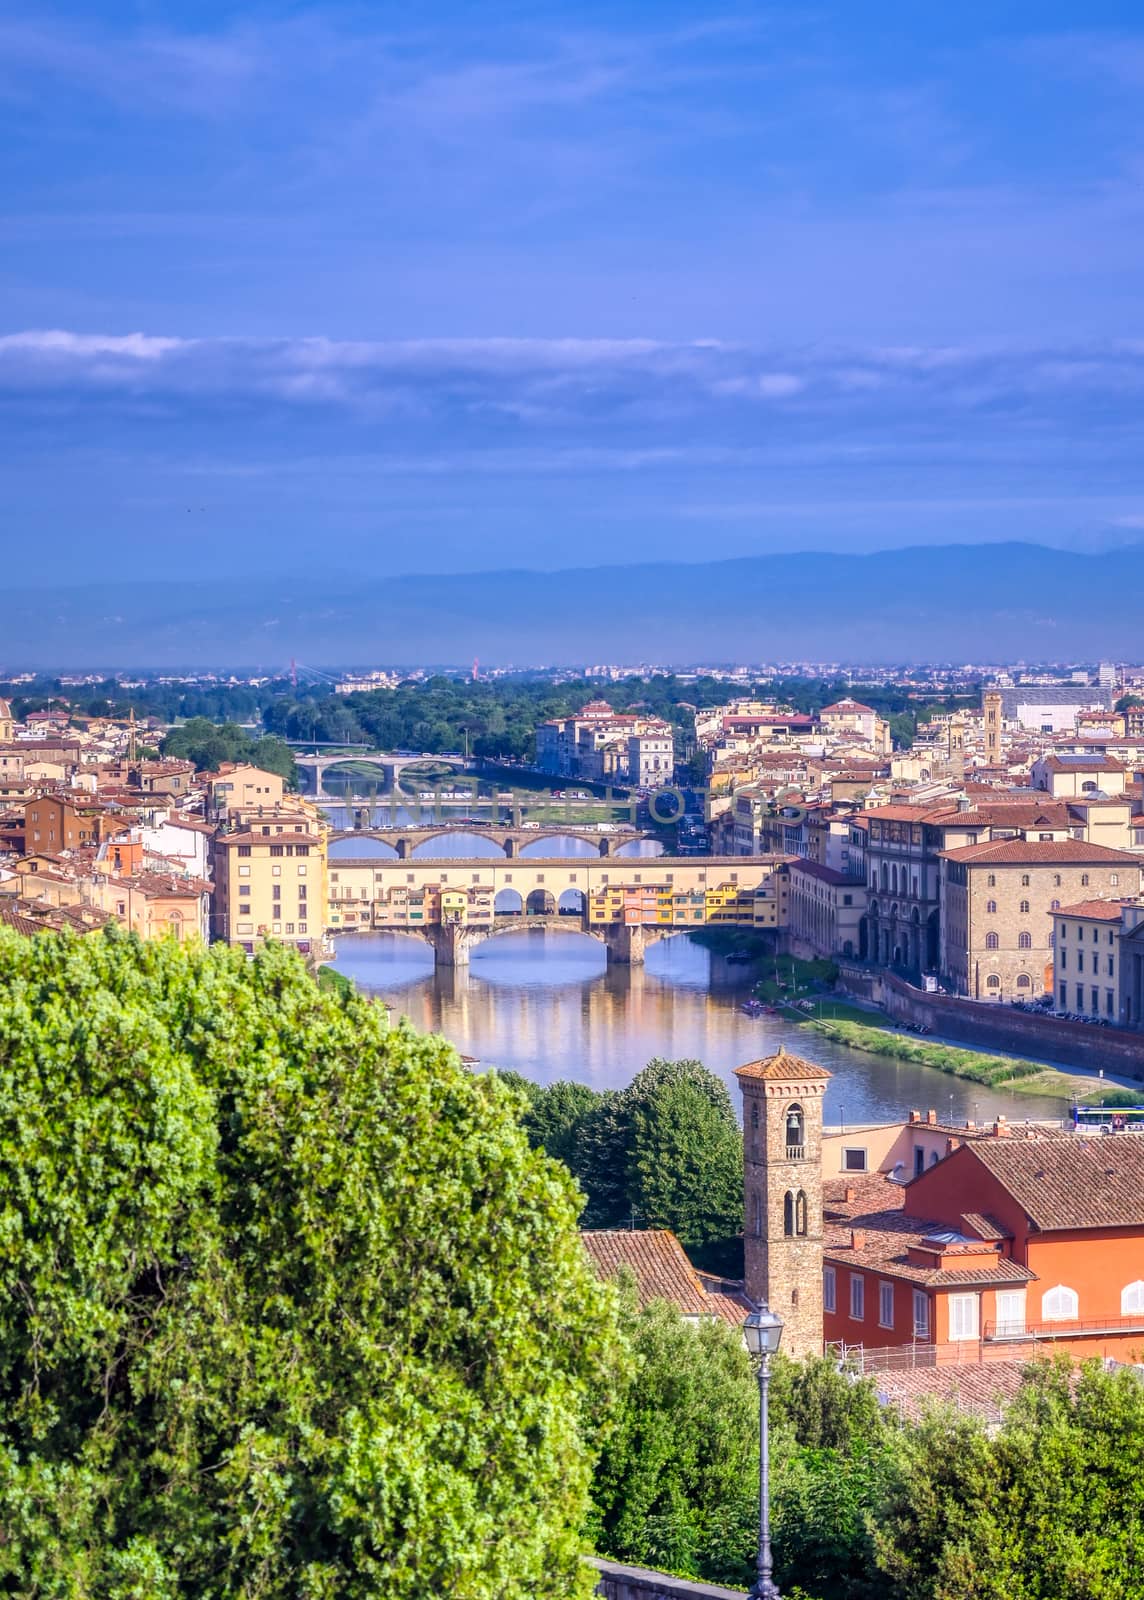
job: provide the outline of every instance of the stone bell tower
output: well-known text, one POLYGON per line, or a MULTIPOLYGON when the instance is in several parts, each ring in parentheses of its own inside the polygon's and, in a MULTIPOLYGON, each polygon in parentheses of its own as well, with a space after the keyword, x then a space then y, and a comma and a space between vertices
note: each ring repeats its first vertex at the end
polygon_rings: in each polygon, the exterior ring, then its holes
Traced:
POLYGON ((793 1356, 823 1353, 823 1223, 821 1143, 823 1098, 831 1074, 824 1068, 787 1053, 782 1046, 777 1054, 736 1069, 744 1104, 745 1287, 748 1297, 782 1315, 786 1328, 782 1347, 793 1356))

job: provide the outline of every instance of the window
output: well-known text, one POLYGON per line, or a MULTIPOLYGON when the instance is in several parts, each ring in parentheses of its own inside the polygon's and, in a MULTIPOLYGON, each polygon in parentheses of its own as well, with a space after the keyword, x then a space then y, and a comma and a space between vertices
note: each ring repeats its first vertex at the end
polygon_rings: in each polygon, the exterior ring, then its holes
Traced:
POLYGON ((237 854, 241 857, 249 857, 251 854, 251 846, 248 844, 244 845, 239 845, 237 848, 237 854))
POLYGON ((825 1311, 834 1312, 836 1308, 836 1276, 835 1269, 831 1266, 825 1266, 823 1273, 823 1303, 825 1311))
MULTIPOLYGON (((305 876, 307 872, 307 867, 304 865, 299 865, 297 869, 298 876, 301 877, 305 876)), ((301 853, 300 849, 299 853, 301 853)))
POLYGON ((1067 970, 1067 959, 1068 953, 1066 949, 1062 948, 1058 953, 1059 970, 1067 970))
POLYGON ((1128 1315, 1144 1312, 1144 1280, 1137 1280, 1123 1288, 1121 1295, 1121 1315, 1128 1315))
POLYGON ((1083 873, 1081 876, 1081 885, 1085 887, 1089 886, 1090 878, 1088 873, 1083 873))
POLYGON ((879 1326, 886 1328, 892 1328, 894 1319, 894 1287, 892 1283, 882 1281, 879 1285, 879 1326))
POLYGON ((784 1235, 791 1238, 795 1232, 795 1198, 793 1192, 789 1191, 784 1195, 784 1235))
POLYGON ((1026 899, 1020 900, 1020 910, 1021 914, 1028 914, 1030 911, 1030 902, 1026 899))
POLYGON ((997 911, 997 900, 991 899, 987 901, 986 909, 988 914, 995 914, 997 911))
POLYGON ((987 977, 986 984, 987 988, 992 989, 999 989, 1001 980, 998 974, 991 974, 987 977))
POLYGON ((949 1296, 949 1336, 951 1341, 977 1339, 979 1331, 979 1298, 977 1294, 968 1293, 949 1296))
POLYGON ((850 1278, 850 1317, 854 1320, 864 1320, 864 1277, 860 1274, 851 1273, 850 1278))
POLYGON ((992 888, 996 886, 996 873, 989 873, 987 876, 987 886, 992 888))
POLYGON ((1061 982, 1059 986, 1059 1005, 1062 1010, 1067 1009, 1067 986, 1065 982, 1061 982))
POLYGON ((1031 986, 1031 981, 1028 974, 1022 973, 1017 976, 1016 985, 1017 989, 1029 989, 1031 986))
POLYGON ((1026 887, 1030 886, 1030 875, 1026 873, 1021 875, 1021 886, 1026 887))
POLYGON ((762 1233, 762 1205, 760 1195, 756 1192, 754 1196, 753 1205, 753 1232, 756 1237, 761 1237, 762 1233))
POLYGON ((999 1336, 1011 1336, 1023 1334, 1025 1330, 1025 1315, 1026 1295, 1024 1289, 1011 1291, 999 1291, 997 1295, 997 1324, 996 1331, 999 1336))
POLYGON ((1042 1294, 1042 1320, 1047 1321, 1065 1321, 1077 1319, 1079 1312, 1079 1302, 1077 1293, 1071 1288, 1062 1285, 1058 1285, 1042 1294))
POLYGON ((1051 902, 1051 910, 1055 911, 1060 909, 1060 903, 1059 899, 1053 899, 1051 902))
POLYGON ((1032 936, 1027 932, 1023 932, 1019 934, 1018 943, 1019 949, 1031 949, 1032 945, 1032 936))
POLYGON ((284 854, 284 847, 280 844, 272 844, 269 849, 269 852, 272 857, 282 857, 284 854))
POLYGON ((998 949, 999 945, 999 936, 994 932, 989 932, 986 937, 985 944, 987 949, 992 950, 998 949))
POLYGON ((786 1123, 786 1155, 789 1160, 803 1160, 805 1146, 805 1131, 804 1116, 800 1107, 793 1107, 787 1112, 786 1123))
POLYGON ((795 1231, 798 1236, 806 1236, 808 1232, 808 1208, 806 1194, 800 1190, 795 1198, 795 1231))
POLYGON ((1077 951, 1077 969, 1079 973, 1084 971, 1084 951, 1077 951))
POLYGON ((843 1150, 843 1167, 845 1171, 864 1172, 868 1170, 867 1148, 850 1147, 843 1150))
POLYGON ((1116 871, 1109 874, 1109 881, 1111 886, 1119 886, 1119 875, 1116 871))
POLYGON ((926 1293, 916 1289, 913 1293, 913 1338, 918 1339, 928 1339, 930 1330, 929 1311, 929 1299, 926 1293))
POLYGON ((251 869, 249 865, 240 865, 238 871, 240 878, 249 878, 251 871, 251 869))
POLYGON ((1058 873, 1053 875, 1053 883, 1054 887, 1060 887, 1062 883, 1061 875, 1058 873))

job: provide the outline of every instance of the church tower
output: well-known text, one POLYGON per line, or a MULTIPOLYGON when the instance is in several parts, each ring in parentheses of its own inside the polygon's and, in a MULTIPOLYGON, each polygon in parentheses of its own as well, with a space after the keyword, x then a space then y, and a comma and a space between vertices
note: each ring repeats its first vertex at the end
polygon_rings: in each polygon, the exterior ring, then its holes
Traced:
POLYGON ((1002 695, 994 689, 983 694, 984 752, 987 767, 1001 765, 1002 755, 1002 695))
POLYGON ((826 1069, 787 1053, 782 1046, 777 1054, 736 1069, 744 1104, 745 1288, 748 1297, 782 1315, 786 1328, 782 1347, 794 1356, 823 1353, 823 1221, 821 1144, 823 1097, 831 1075, 826 1069))

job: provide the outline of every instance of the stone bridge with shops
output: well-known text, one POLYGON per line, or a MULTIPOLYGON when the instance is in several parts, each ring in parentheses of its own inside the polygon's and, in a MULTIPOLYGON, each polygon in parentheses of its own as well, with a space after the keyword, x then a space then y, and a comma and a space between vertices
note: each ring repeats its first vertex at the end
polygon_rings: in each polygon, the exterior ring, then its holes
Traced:
POLYGON ((593 858, 519 856, 515 858, 329 858, 329 927, 333 932, 388 931, 410 934, 431 945, 440 966, 466 966, 472 950, 493 936, 530 929, 583 932, 605 944, 609 962, 640 965, 650 944, 722 920, 743 925, 741 916, 708 918, 703 901, 679 919, 662 919, 655 900, 660 892, 705 897, 708 890, 723 890, 726 896, 751 895, 765 883, 785 857, 605 857, 593 858), (446 909, 437 917, 413 912, 405 896, 422 896, 430 889, 437 898, 462 891, 467 905, 475 894, 489 909, 476 917, 446 909), (625 892, 623 914, 603 920, 591 914, 590 897, 608 889, 625 892))
POLYGON ((455 834, 486 839, 497 846, 508 860, 520 856, 527 846, 541 844, 557 838, 582 841, 593 846, 601 857, 609 857, 627 845, 656 836, 630 827, 618 827, 614 831, 602 832, 597 829, 556 824, 546 827, 526 828, 483 823, 478 821, 461 822, 449 820, 439 823, 416 825, 369 826, 350 830, 332 830, 327 837, 330 844, 351 840, 371 839, 391 846, 400 860, 409 859, 425 843, 455 834))

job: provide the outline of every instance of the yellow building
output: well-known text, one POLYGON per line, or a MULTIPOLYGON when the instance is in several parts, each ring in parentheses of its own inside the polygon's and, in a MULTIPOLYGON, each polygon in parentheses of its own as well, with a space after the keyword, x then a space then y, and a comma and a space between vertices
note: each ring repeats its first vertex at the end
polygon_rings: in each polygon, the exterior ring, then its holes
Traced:
POLYGON ((250 817, 244 816, 235 831, 217 835, 212 845, 213 882, 212 937, 251 951, 268 938, 291 945, 308 955, 322 943, 328 891, 325 828, 305 811, 263 810, 250 817))

